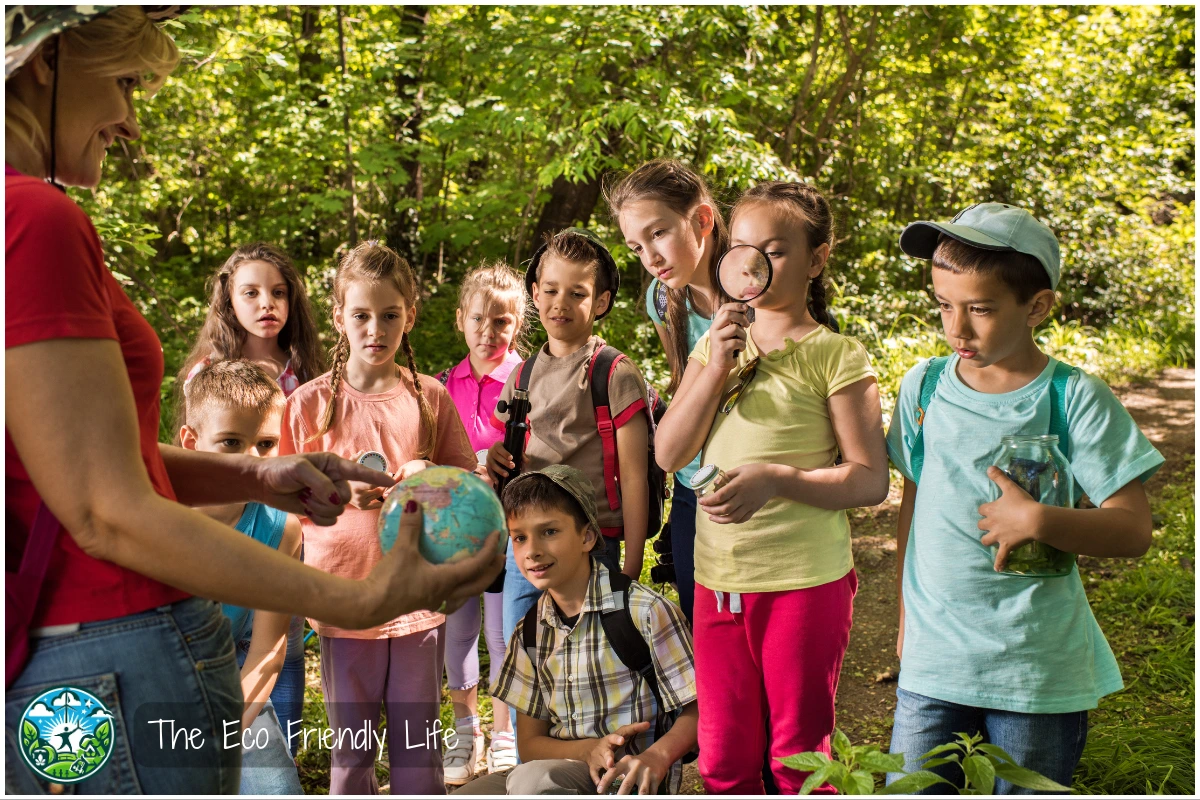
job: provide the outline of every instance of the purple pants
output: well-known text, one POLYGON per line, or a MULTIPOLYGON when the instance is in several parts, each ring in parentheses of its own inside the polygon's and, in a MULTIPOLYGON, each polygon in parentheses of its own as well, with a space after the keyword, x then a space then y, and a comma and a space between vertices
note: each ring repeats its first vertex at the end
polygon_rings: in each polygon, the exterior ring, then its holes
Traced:
MULTIPOLYGON (((332 730, 330 795, 378 794, 379 788, 373 768, 379 747, 374 734, 379 725, 381 708, 386 708, 386 731, 392 794, 445 794, 441 757, 442 740, 439 717, 441 673, 444 656, 445 624, 434 629, 397 638, 381 639, 320 638, 322 680, 328 723, 332 730)), ((314 741, 310 746, 326 746, 314 741)))
MULTIPOLYGON (((449 690, 466 690, 478 685, 480 678, 478 643, 481 626, 481 614, 480 603, 476 600, 467 602, 464 606, 448 616, 446 622, 446 671, 449 690)), ((503 594, 498 593, 484 593, 483 623, 489 657, 489 682, 494 682, 498 676, 505 657, 506 645, 503 634, 503 594)))

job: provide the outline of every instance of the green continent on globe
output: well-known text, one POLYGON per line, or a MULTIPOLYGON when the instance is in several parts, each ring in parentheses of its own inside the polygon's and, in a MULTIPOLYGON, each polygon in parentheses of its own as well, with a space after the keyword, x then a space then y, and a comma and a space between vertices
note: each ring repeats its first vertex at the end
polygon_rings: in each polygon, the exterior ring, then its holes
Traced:
MULTIPOLYGON (((493 489, 477 475, 455 467, 440 466, 425 469, 402 482, 393 489, 381 512, 379 530, 382 550, 386 553, 395 543, 404 506, 411 500, 417 500, 423 512, 423 529, 419 544, 419 552, 431 563, 446 563, 466 558, 479 551, 492 530, 506 531, 503 509, 493 489)), ((506 537, 502 536, 497 546, 503 553, 506 537)))

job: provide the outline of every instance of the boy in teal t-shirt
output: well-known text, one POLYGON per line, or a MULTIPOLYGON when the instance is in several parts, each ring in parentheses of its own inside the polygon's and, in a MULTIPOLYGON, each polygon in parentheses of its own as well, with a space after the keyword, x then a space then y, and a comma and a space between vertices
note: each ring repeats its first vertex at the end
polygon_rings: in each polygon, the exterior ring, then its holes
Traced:
MULTIPOLYGON (((1152 531, 1151 515, 1143 484, 1164 461, 1104 382, 1075 367, 1062 390, 1067 427, 1065 450, 1076 482, 1098 509, 1065 509, 1039 504, 995 467, 1003 435, 1048 433, 1051 423, 1052 381, 1058 362, 1039 351, 1032 332, 1051 312, 1060 271, 1059 248, 1054 233, 1024 210, 997 202, 970 206, 950 223, 916 222, 904 229, 899 242, 906 255, 933 260, 932 281, 947 341, 955 351, 935 378, 930 401, 918 409, 929 362, 918 364, 904 378, 887 437, 890 459, 905 478, 898 533, 901 668, 891 750, 906 755, 905 771, 918 769, 921 755, 953 739, 956 732, 978 733, 1010 753, 1018 763, 1069 787, 1086 738, 1088 712, 1105 695, 1123 688, 1118 665, 1091 611, 1077 569, 1062 577, 1028 577, 999 572, 1012 548, 1035 539, 1067 552, 1098 557, 1139 557, 1149 548, 1152 531), (923 464, 912 458, 920 433, 923 464)), ((961 785, 959 766, 947 763, 932 770, 961 785)), ((997 793, 1014 792, 1013 784, 997 779, 997 793)))

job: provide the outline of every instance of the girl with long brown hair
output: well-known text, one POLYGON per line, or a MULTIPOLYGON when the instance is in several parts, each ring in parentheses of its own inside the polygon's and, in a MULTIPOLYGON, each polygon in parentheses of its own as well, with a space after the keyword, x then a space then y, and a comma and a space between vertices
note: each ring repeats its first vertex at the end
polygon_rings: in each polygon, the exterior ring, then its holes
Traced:
MULTIPOLYGON (((708 330, 713 313, 719 304, 715 269, 717 261, 728 245, 728 230, 704 178, 678 161, 662 159, 645 163, 607 188, 605 195, 613 217, 617 220, 627 243, 653 278, 646 296, 646 306, 667 355, 671 376, 668 393, 674 394, 679 385, 693 347, 708 330)), ((698 457, 675 473, 669 528, 680 606, 690 622, 692 618, 696 498, 689 482, 701 463, 698 457)))

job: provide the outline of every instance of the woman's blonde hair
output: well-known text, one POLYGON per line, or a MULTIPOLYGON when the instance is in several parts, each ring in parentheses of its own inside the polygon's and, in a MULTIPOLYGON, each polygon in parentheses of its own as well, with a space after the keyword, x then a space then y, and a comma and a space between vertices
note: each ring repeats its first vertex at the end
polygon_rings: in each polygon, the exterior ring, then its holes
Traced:
POLYGON ((515 318, 515 329, 511 340, 513 348, 523 356, 528 346, 527 333, 528 300, 521 276, 506 264, 498 260, 484 263, 467 274, 460 288, 459 307, 465 318, 476 295, 482 295, 485 309, 495 303, 511 310, 515 318))
MULTIPOLYGON (((172 38, 150 19, 141 6, 118 6, 82 25, 67 30, 59 35, 59 45, 64 43, 70 57, 95 74, 103 77, 116 76, 135 70, 141 77, 141 86, 150 93, 156 92, 179 63, 180 54, 172 38)), ((49 149, 48 132, 43 130, 33 112, 12 92, 6 79, 5 138, 8 149, 15 144, 47 157, 49 149)))
MULTIPOLYGON (((351 282, 361 280, 375 283, 391 281, 399 291, 413 314, 417 314, 419 303, 419 288, 416 274, 406 260, 390 248, 372 239, 360 244, 341 258, 333 284, 333 302, 335 313, 343 308, 347 289, 351 282)), ((437 441, 436 418, 422 388, 409 337, 406 332, 402 337, 401 346, 407 361, 420 413, 420 441, 418 458, 431 459, 437 441)), ((307 441, 311 442, 327 433, 334 421, 337 396, 350 352, 348 338, 342 331, 331 352, 330 401, 323 414, 317 430, 307 441)))

